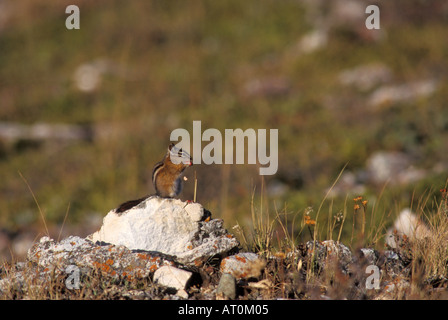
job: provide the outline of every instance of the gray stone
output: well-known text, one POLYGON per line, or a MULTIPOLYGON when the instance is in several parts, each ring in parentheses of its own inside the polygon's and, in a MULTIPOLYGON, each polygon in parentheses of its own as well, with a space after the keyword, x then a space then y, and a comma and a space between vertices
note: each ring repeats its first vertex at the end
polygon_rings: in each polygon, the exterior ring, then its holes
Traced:
POLYGON ((112 209, 103 220, 103 224, 100 230, 87 237, 91 240, 121 245, 131 249, 160 252, 169 255, 176 256, 177 261, 186 264, 193 264, 198 259, 206 259, 212 256, 223 254, 239 245, 238 241, 223 228, 223 220, 215 220, 201 221, 204 217, 204 209, 199 203, 190 203, 175 199, 167 199, 154 196, 147 199, 136 206, 124 212, 117 213, 112 209))
POLYGON ((216 292, 217 296, 217 298, 221 298, 235 299, 236 297, 236 283, 235 279, 231 274, 225 273, 221 276, 216 292))
POLYGON ((247 96, 254 97, 259 97, 282 96, 286 95, 290 92, 291 84, 289 80, 283 77, 270 77, 268 78, 259 78, 249 81, 245 86, 245 92, 247 96))
POLYGON ((438 82, 432 79, 427 80, 423 80, 416 82, 403 84, 394 86, 390 85, 384 86, 379 88, 373 92, 368 102, 372 109, 377 109, 385 105, 389 105, 395 103, 401 103, 430 96, 437 90, 438 86, 438 82))
POLYGON ((369 176, 370 180, 375 183, 384 183, 388 181, 392 183, 398 182, 397 181, 398 176, 404 172, 410 167, 412 163, 412 159, 406 153, 396 152, 378 151, 373 154, 368 158, 367 163, 367 169, 369 176))
POLYGON ((337 263, 343 272, 347 273, 350 265, 353 261, 352 253, 348 247, 341 243, 333 240, 327 240, 323 241, 308 241, 305 246, 301 249, 303 257, 309 262, 314 262, 317 271, 320 271, 324 269, 330 264, 337 263))
POLYGON ((363 65, 349 70, 345 70, 339 74, 339 80, 342 84, 347 85, 352 85, 356 87, 361 90, 368 90, 377 85, 378 84, 385 83, 391 80, 391 76, 392 74, 390 70, 386 65, 379 63, 372 63, 374 64, 363 65))
POLYGON ((91 270, 97 270, 106 275, 113 277, 124 277, 130 280, 138 278, 143 278, 148 276, 162 266, 167 265, 173 266, 175 263, 172 257, 155 252, 137 252, 130 250, 123 246, 105 245, 98 245, 86 239, 75 236, 71 236, 61 241, 57 242, 47 237, 42 237, 39 242, 35 243, 28 252, 28 261, 36 263, 43 270, 48 273, 65 274, 68 266, 75 266, 86 271, 91 270))
POLYGON ((371 248, 361 248, 360 250, 363 256, 366 260, 369 265, 376 265, 379 259, 379 253, 375 250, 371 248))

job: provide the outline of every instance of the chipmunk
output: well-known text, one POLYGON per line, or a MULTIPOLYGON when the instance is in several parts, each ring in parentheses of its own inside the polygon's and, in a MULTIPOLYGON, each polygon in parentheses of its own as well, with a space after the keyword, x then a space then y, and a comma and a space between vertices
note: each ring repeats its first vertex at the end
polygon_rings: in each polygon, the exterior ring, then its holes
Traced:
MULTIPOLYGON (((182 189, 182 172, 188 167, 192 165, 192 160, 191 156, 180 148, 175 147, 175 143, 171 143, 164 158, 154 166, 152 174, 152 180, 157 196, 165 198, 173 198, 179 195, 182 189)), ((137 205, 148 198, 150 196, 145 196, 145 197, 135 200, 128 201, 120 205, 115 211, 118 213, 128 210, 137 205)))
POLYGON ((181 149, 175 147, 174 142, 168 147, 168 151, 163 160, 157 163, 154 167, 152 175, 152 181, 158 196, 166 198, 172 198, 177 196, 182 191, 182 172, 188 167, 192 165, 192 157, 181 149))

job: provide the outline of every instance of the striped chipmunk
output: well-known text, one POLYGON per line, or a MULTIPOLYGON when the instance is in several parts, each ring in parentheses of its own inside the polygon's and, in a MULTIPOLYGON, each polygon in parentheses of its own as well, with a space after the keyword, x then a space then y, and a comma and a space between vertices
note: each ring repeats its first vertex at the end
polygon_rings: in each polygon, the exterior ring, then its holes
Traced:
MULTIPOLYGON (((180 148, 176 147, 174 143, 171 143, 168 148, 167 152, 164 157, 163 160, 155 164, 152 174, 152 180, 157 196, 164 198, 173 198, 178 196, 182 190, 182 174, 187 167, 192 166, 192 160, 191 156, 180 148)), ((118 213, 128 210, 137 205, 148 198, 146 195, 145 197, 135 200, 128 201, 120 205, 115 211, 118 213)))

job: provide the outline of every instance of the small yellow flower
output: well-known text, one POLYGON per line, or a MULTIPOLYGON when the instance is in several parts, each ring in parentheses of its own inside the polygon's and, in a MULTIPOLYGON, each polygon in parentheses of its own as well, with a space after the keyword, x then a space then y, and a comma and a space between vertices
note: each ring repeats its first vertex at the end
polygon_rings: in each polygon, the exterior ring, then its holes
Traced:
POLYGON ((359 210, 360 209, 360 205, 359 204, 355 204, 354 206, 354 210, 359 210))

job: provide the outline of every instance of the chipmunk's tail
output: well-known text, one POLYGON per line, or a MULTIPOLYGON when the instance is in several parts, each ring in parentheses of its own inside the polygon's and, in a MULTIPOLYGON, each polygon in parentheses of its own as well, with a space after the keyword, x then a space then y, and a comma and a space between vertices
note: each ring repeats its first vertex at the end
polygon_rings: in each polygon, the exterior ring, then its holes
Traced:
POLYGON ((116 214, 117 213, 121 213, 130 209, 136 206, 148 198, 149 197, 148 195, 136 200, 131 200, 123 203, 119 205, 117 209, 115 209, 116 214))

